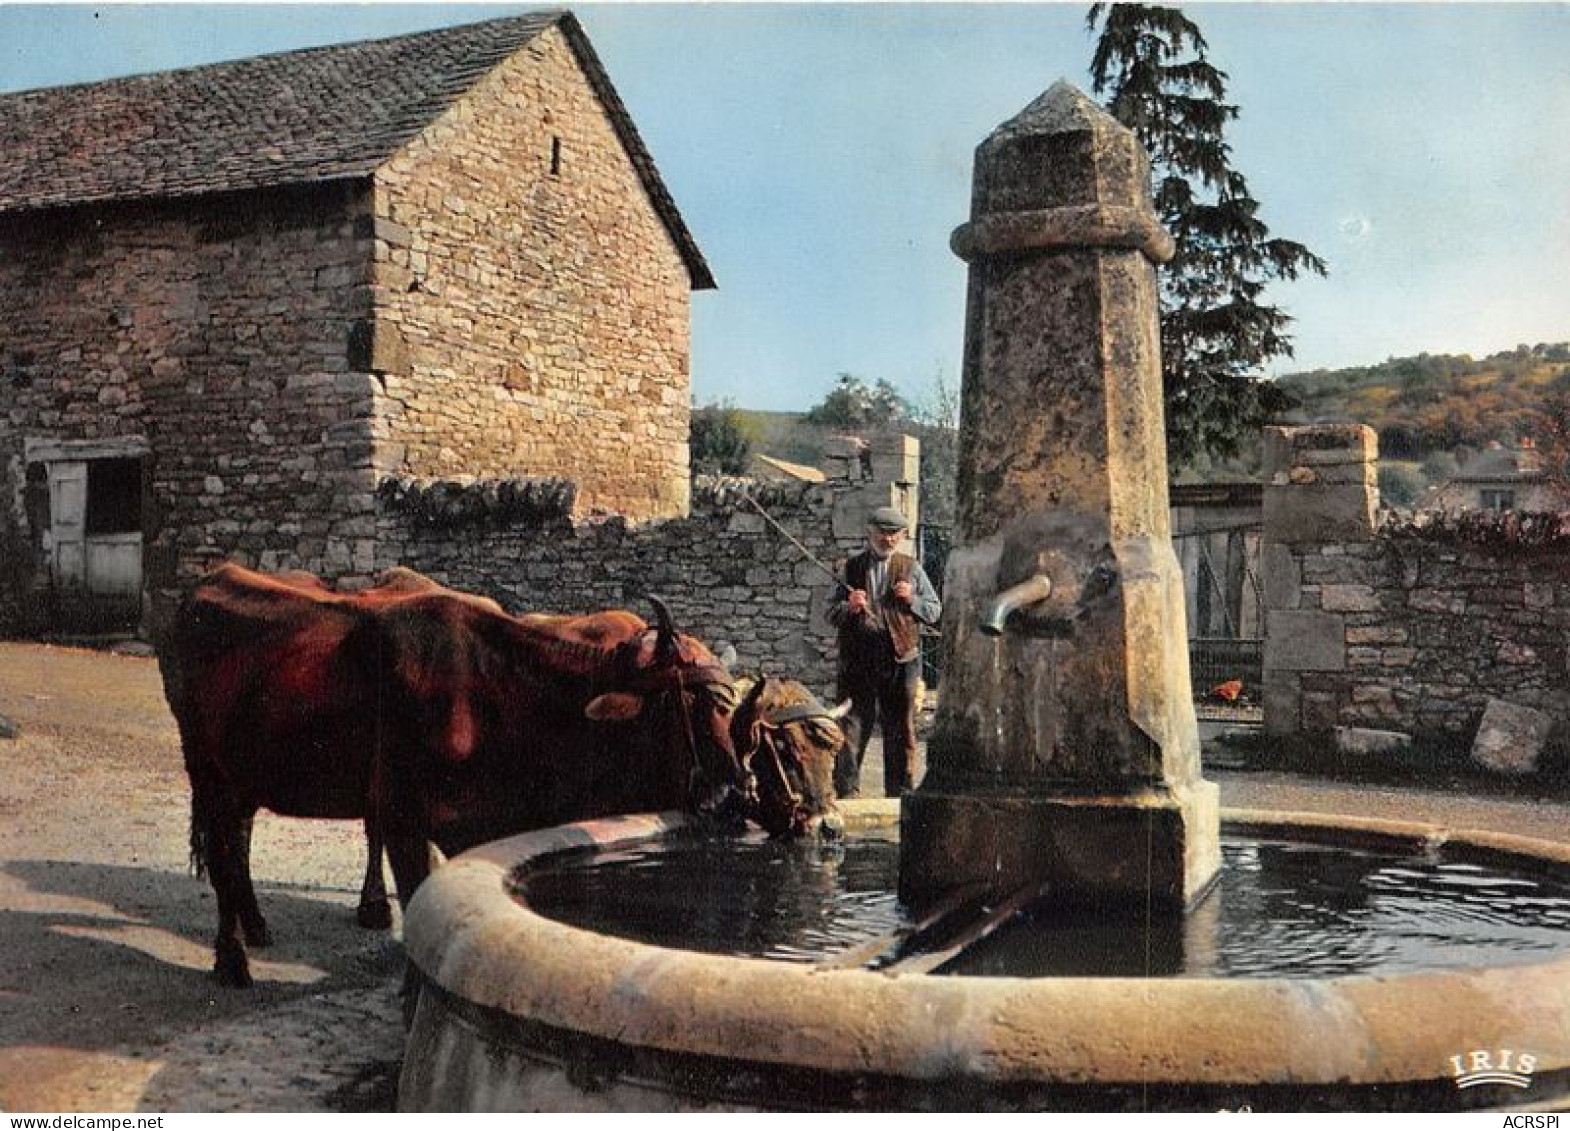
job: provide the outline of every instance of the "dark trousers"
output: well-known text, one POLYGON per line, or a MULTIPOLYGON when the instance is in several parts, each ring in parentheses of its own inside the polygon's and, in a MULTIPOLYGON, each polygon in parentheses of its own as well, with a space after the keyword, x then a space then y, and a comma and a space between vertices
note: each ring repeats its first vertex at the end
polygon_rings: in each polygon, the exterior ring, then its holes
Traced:
POLYGON ((836 793, 841 797, 853 797, 858 794, 863 759, 875 725, 882 721, 885 796, 896 797, 913 786, 917 755, 915 712, 922 664, 919 658, 900 664, 878 665, 871 670, 854 668, 841 675, 840 699, 851 698, 852 707, 842 726, 846 742, 837 755, 834 775, 836 793))

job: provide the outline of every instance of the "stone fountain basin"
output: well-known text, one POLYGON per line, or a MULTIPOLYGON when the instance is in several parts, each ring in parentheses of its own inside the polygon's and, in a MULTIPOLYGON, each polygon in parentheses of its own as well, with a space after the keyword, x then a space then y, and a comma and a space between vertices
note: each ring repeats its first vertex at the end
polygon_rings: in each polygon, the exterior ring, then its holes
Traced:
MULTIPOLYGON (((568 825, 485 844, 450 861, 423 885, 407 912, 404 942, 423 983, 398 1092, 400 1110, 690 1110, 964 1108, 1359 1110, 1553 1106, 1570 1095, 1570 956, 1505 968, 1317 979, 958 978, 842 970, 660 948, 574 928, 535 913, 510 894, 508 880, 522 865, 565 850, 621 845, 673 833, 686 823, 679 814, 630 816, 568 825), (1502 1049, 1535 1056, 1531 1088, 1456 1087, 1452 1057, 1502 1049)), ((1570 845, 1482 831, 1318 814, 1224 810, 1225 831, 1264 837, 1414 847, 1443 843, 1445 851, 1561 873, 1570 868, 1570 845)), ((898 823, 895 801, 844 803, 850 833, 898 823)))

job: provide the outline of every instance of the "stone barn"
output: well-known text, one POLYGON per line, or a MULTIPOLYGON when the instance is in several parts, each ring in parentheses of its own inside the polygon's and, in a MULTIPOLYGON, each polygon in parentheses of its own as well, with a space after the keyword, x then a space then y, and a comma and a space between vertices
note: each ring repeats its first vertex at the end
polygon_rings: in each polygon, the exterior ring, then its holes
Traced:
POLYGON ((390 563, 378 526, 379 487, 389 480, 571 480, 573 513, 616 512, 636 522, 687 514, 690 292, 714 286, 709 270, 578 21, 556 12, 104 82, 0 96, 0 628, 31 631, 138 623, 151 593, 171 591, 220 555, 268 568, 303 568, 355 585, 390 563))

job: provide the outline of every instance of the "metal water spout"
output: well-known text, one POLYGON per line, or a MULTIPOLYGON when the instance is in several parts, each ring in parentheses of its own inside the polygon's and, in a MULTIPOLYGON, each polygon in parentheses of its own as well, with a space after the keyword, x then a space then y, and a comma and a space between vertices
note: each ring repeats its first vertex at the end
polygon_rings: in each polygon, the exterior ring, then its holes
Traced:
POLYGON ((983 634, 996 637, 1003 634, 1009 617, 1016 612, 1044 602, 1052 593, 1051 579, 1044 574, 1036 574, 998 594, 985 610, 979 619, 978 627, 983 634))

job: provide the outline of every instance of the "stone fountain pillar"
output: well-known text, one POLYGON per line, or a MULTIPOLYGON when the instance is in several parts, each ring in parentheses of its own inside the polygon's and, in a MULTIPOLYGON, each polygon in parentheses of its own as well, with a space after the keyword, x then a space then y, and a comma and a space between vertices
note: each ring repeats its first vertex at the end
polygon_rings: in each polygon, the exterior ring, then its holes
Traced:
POLYGON ((971 221, 953 233, 953 249, 970 264, 959 459, 959 548, 950 558, 945 590, 944 673, 926 780, 902 802, 901 894, 918 905, 941 892, 980 880, 999 895, 1045 883, 1056 900, 1117 908, 1186 908, 1205 892, 1219 866, 1217 788, 1200 776, 1197 730, 1191 697, 1182 577, 1170 540, 1155 265, 1172 256, 1173 243, 1153 214, 1147 187, 1148 161, 1130 132, 1073 87, 1062 81, 983 141, 976 152, 971 221))

